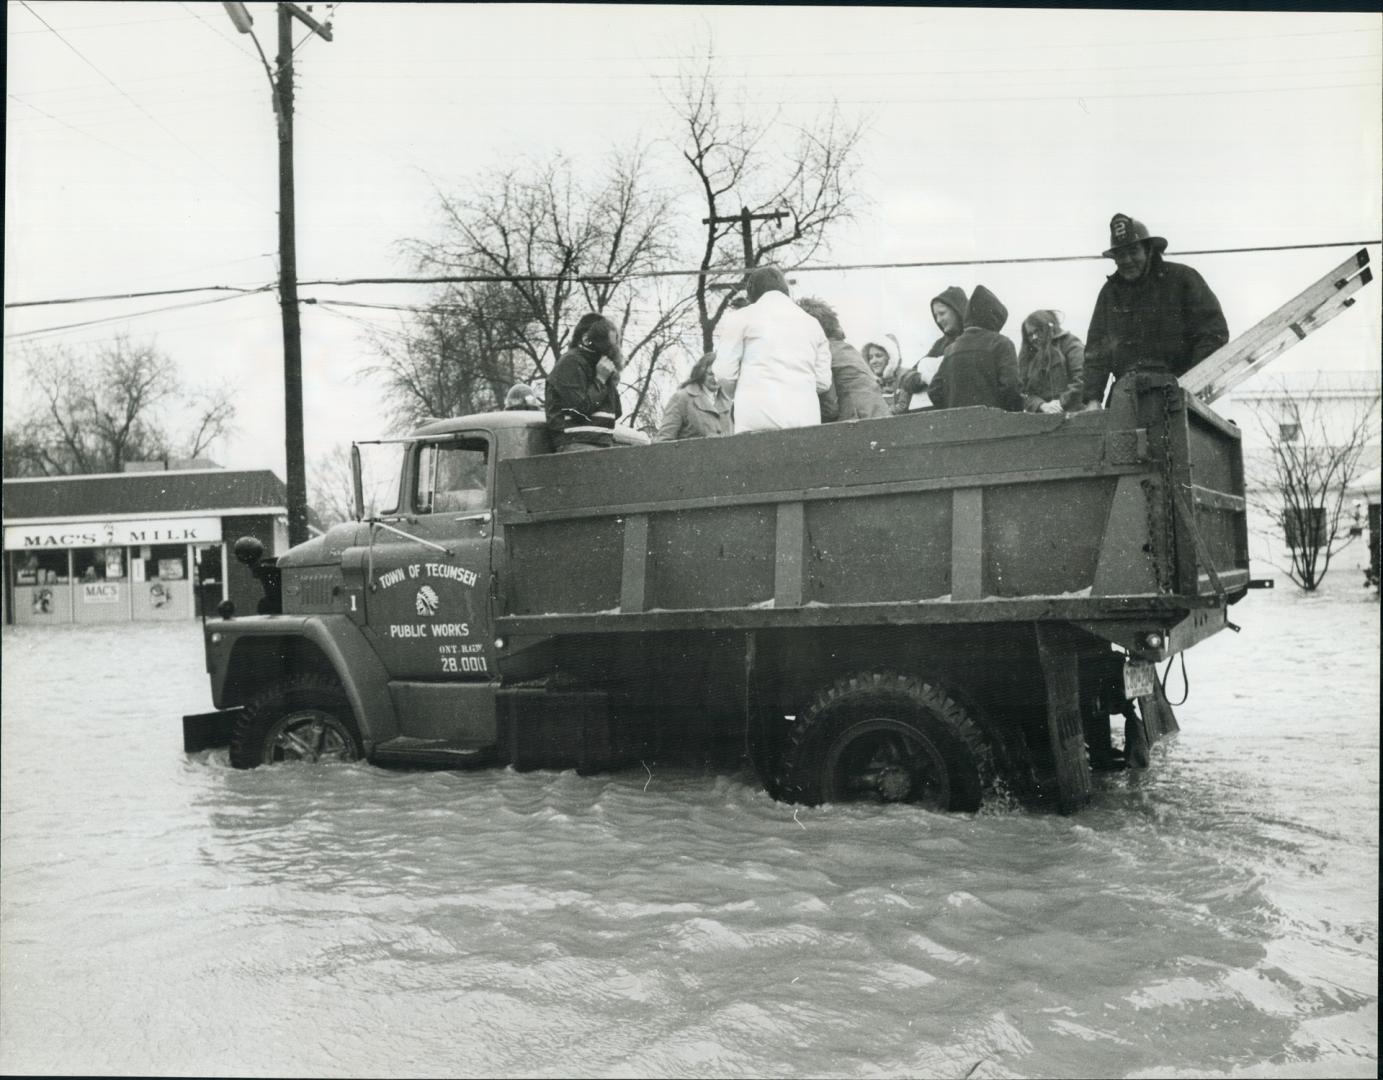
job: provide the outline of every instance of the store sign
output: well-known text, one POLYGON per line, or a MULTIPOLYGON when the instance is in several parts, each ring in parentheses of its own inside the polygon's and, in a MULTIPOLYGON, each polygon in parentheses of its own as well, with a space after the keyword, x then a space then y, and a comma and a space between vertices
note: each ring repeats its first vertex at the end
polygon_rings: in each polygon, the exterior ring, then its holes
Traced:
POLYGON ((189 543, 218 543, 222 540, 220 519, 216 517, 199 518, 128 520, 112 522, 83 522, 18 526, 6 526, 4 532, 4 549, 11 550, 189 543))
POLYGON ((118 585, 102 583, 82 583, 82 595, 83 603, 90 604, 114 604, 120 602, 120 591, 118 585))

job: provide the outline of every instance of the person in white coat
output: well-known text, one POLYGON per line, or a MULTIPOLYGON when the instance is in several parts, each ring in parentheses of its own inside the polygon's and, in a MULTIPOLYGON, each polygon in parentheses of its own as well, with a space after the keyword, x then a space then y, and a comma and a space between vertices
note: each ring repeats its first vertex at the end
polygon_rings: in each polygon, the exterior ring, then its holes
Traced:
POLYGON ((733 399, 734 433, 815 425, 822 421, 818 395, 832 388, 831 350, 820 324, 790 299, 786 278, 778 267, 766 266, 752 270, 745 285, 750 305, 724 315, 717 328, 714 371, 716 378, 733 399))

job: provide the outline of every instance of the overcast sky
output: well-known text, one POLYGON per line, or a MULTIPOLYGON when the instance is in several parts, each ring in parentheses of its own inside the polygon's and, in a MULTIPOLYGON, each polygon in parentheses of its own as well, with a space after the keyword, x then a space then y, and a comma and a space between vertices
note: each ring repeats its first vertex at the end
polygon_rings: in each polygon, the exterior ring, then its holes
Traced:
MULTIPOLYGON (((591 168, 614 146, 674 134, 663 92, 710 35, 729 91, 740 89, 751 108, 800 120, 836 103, 869 120, 859 184, 869 206, 818 261, 832 264, 1069 256, 1101 252, 1112 212, 1139 217, 1175 251, 1373 240, 1381 235, 1383 22, 1377 14, 1102 12, 907 8, 339 4, 330 13, 336 40, 307 39, 297 51, 296 143, 299 279, 403 275, 412 271, 395 242, 436 235, 436 191, 519 156, 547 158, 560 149, 591 168)), ((236 33, 219 3, 83 3, 30 0, 8 4, 5 302, 211 285, 265 285, 276 278, 277 157, 268 83, 250 38, 236 33)), ((173 354, 192 381, 229 374, 243 389, 238 433, 213 453, 226 466, 283 468, 280 320, 272 294, 136 317, 135 312, 217 296, 211 295, 6 310, 5 398, 23 394, 11 357, 19 341, 94 347, 122 331, 173 354), (120 320, 33 336, 35 330, 115 316, 120 320)), ((835 302, 852 342, 893 331, 913 358, 936 336, 926 302, 948 284, 989 286, 1008 305, 1010 336, 1030 309, 1056 307, 1081 337, 1109 263, 797 272, 797 289, 835 302)), ((335 443, 384 432, 378 387, 356 373, 370 360, 359 322, 311 305, 302 309, 308 461, 335 443)), ((1344 258, 1345 249, 1187 257, 1217 292, 1236 335, 1344 258)), ((1274 370, 1368 369, 1379 364, 1380 286, 1375 282, 1348 313, 1279 361, 1274 370)), ((303 287, 302 296, 374 303, 418 303, 427 292, 414 286, 303 287)), ((703 213, 672 143, 655 142, 658 178, 686 194, 689 228, 703 213)), ((247 3, 266 54, 275 53, 274 6, 247 3)), ((396 329, 396 313, 352 308, 353 317, 396 329)))

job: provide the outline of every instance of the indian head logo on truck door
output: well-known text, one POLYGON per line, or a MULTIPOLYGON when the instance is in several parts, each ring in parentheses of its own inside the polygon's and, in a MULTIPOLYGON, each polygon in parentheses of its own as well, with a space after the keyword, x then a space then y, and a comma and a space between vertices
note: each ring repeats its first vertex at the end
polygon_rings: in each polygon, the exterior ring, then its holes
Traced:
POLYGON ((437 592, 429 585, 422 585, 419 590, 416 597, 415 604, 417 614, 430 616, 435 614, 438 609, 440 601, 437 592))

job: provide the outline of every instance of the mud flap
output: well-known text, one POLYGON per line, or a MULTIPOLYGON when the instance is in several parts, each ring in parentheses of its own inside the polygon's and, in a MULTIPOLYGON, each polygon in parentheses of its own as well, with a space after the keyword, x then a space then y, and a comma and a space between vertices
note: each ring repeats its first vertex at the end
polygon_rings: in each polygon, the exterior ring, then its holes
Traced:
POLYGON ((1078 653, 1069 631, 1063 625, 1038 622, 1035 626, 1038 650, 1046 691, 1046 721, 1049 747, 1054 766, 1058 809, 1062 814, 1069 814, 1084 806, 1091 797, 1092 781, 1080 704, 1078 653))
POLYGON ((1179 725, 1171 705, 1167 700, 1160 681, 1154 683, 1154 693, 1138 698, 1139 710, 1144 720, 1150 743, 1154 743, 1163 736, 1173 734, 1179 731, 1179 725))
POLYGON ((498 691, 494 697, 498 707, 499 745, 508 762, 517 770, 574 768, 583 775, 628 764, 629 756, 612 721, 610 695, 603 690, 589 689, 550 690, 537 688, 512 688, 498 691))
POLYGON ((243 710, 238 707, 201 714, 186 715, 182 718, 184 753, 193 753, 208 749, 214 749, 229 745, 234 725, 243 710))
POLYGON ((1131 702, 1125 705, 1125 758, 1129 768, 1146 769, 1150 763, 1152 746, 1162 737, 1179 731, 1179 726, 1172 707, 1165 697, 1160 681, 1155 680, 1152 694, 1137 697, 1138 707, 1135 712, 1131 702))

